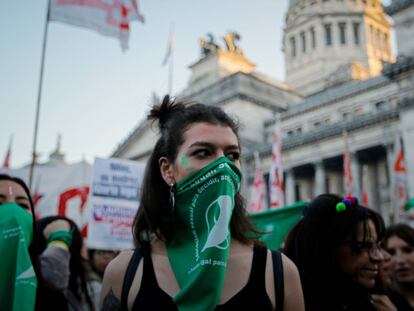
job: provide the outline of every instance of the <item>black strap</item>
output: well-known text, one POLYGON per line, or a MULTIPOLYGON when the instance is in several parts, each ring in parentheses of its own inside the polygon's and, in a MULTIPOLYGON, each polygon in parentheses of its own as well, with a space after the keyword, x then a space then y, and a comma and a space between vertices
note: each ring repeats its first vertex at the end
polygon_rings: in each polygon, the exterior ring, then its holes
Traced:
POLYGON ((136 273, 137 268, 141 259, 143 255, 143 247, 138 246, 135 250, 129 262, 124 278, 121 295, 121 311, 128 311, 127 307, 128 295, 130 289, 134 278, 136 273))
POLYGON ((283 311, 284 303, 284 283, 283 264, 281 254, 279 251, 272 251, 272 256, 273 268, 275 285, 276 307, 276 311, 283 311))

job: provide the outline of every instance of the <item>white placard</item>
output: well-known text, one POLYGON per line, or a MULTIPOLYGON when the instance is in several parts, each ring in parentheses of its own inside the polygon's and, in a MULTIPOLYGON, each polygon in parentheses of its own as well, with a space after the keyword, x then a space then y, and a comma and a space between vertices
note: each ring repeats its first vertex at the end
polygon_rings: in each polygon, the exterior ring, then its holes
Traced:
POLYGON ((88 248, 121 250, 133 248, 132 229, 132 224, 139 205, 141 194, 141 186, 144 173, 144 165, 133 161, 117 159, 108 159, 96 158, 94 163, 92 183, 90 189, 88 235, 87 244, 88 248))

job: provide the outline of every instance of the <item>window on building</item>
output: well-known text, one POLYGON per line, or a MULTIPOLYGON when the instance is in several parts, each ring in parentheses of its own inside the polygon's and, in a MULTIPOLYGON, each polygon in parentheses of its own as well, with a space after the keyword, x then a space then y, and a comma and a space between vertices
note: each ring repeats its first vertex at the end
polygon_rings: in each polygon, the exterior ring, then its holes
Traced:
POLYGON ((343 112, 342 115, 343 120, 346 120, 344 121, 351 119, 351 113, 349 112, 343 112))
POLYGON ((390 50, 389 39, 388 34, 384 33, 384 45, 387 56, 389 56, 391 54, 390 50))
POLYGON ((332 46, 332 33, 331 24, 326 24, 324 25, 325 33, 325 38, 326 46, 332 46))
POLYGON ((296 44, 295 37, 291 37, 290 39, 291 51, 291 56, 294 57, 296 56, 296 44))
POLYGON ((300 33, 302 48, 302 53, 306 53, 306 37, 304 32, 302 32, 300 33))
POLYGON ((358 23, 353 23, 353 29, 354 41, 355 45, 359 45, 360 43, 360 24, 358 23))
POLYGON ((340 43, 343 45, 347 44, 346 43, 346 23, 342 22, 338 24, 340 37, 340 43))
POLYGON ((315 49, 316 47, 316 35, 314 27, 311 27, 310 30, 311 40, 312 48, 315 49))
POLYGON ((321 126, 321 122, 320 121, 317 121, 313 122, 313 127, 316 128, 320 126, 321 126))
POLYGON ((375 47, 375 40, 374 29, 372 25, 369 26, 369 31, 370 41, 371 45, 375 47))
POLYGON ((384 101, 378 101, 380 102, 376 102, 375 105, 376 109, 380 111, 385 109, 386 107, 386 102, 384 101))

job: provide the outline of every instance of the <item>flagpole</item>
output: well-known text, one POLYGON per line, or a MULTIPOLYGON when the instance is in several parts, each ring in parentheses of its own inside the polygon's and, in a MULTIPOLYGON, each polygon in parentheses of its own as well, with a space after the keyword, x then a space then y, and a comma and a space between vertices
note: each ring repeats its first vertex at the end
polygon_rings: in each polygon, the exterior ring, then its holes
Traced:
POLYGON ((47 42, 48 28, 49 17, 50 11, 50 0, 47 0, 47 11, 45 24, 44 28, 44 32, 42 50, 41 62, 39 82, 38 89, 38 93, 36 107, 35 123, 34 132, 32 151, 32 161, 30 166, 29 175, 29 189, 32 190, 32 184, 34 169, 36 162, 36 152, 37 138, 39 122, 40 107, 43 79, 44 66, 46 46, 47 42))
POLYGON ((173 70, 174 50, 174 26, 173 22, 170 26, 170 36, 169 40, 171 40, 171 52, 169 66, 168 87, 168 94, 172 95, 173 81, 173 70))
POLYGON ((169 69, 168 86, 168 94, 172 95, 172 90, 173 72, 173 67, 174 49, 172 49, 170 58, 169 69))

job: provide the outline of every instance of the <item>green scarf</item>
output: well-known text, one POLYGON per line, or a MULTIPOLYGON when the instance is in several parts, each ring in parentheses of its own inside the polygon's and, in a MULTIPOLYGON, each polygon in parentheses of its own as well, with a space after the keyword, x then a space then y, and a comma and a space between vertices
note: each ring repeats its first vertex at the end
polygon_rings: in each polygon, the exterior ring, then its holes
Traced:
POLYGON ((176 232, 167 247, 168 256, 174 273, 180 287, 179 293, 173 298, 180 311, 201 311, 214 310, 220 297, 224 281, 230 242, 230 222, 235 203, 235 194, 239 191, 241 176, 240 170, 229 160, 225 157, 222 157, 176 184, 175 203, 176 232))
POLYGON ((37 285, 37 281, 28 250, 32 240, 33 232, 33 217, 18 204, 13 202, 0 205, 0 297, 0 310, 27 311, 34 311, 37 285))

